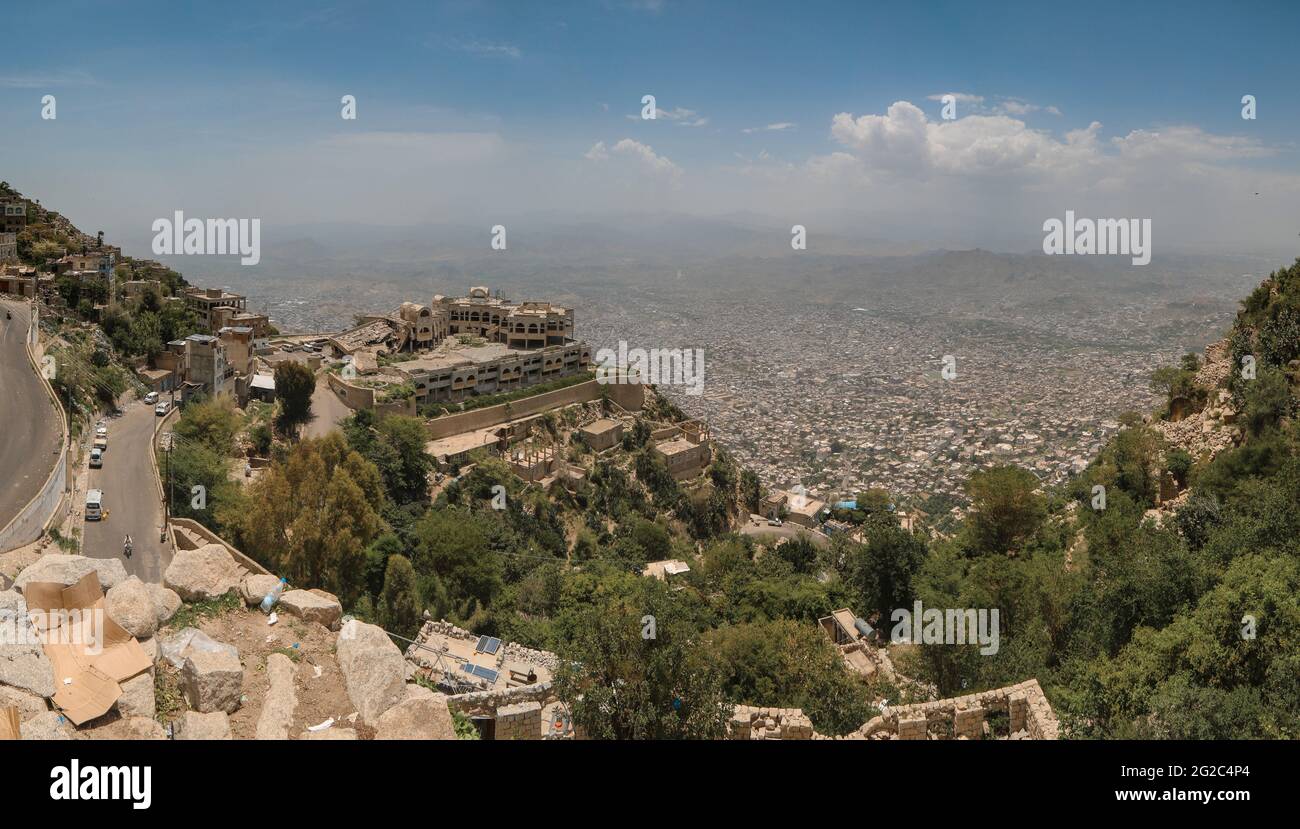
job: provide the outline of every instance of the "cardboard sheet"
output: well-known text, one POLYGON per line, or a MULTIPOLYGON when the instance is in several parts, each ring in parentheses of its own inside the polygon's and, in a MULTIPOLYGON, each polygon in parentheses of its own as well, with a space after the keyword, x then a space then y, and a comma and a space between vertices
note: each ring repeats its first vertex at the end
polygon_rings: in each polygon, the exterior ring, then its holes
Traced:
POLYGON ((153 664, 136 639, 108 616, 97 573, 91 572, 73 585, 65 587, 56 583, 30 583, 23 592, 30 611, 39 611, 36 626, 46 654, 53 664, 55 687, 54 703, 73 724, 79 725, 107 713, 121 695, 119 683, 145 672, 153 664))
POLYGON ((19 715, 16 707, 12 706, 9 706, 0 708, 0 741, 5 740, 21 740, 19 715))

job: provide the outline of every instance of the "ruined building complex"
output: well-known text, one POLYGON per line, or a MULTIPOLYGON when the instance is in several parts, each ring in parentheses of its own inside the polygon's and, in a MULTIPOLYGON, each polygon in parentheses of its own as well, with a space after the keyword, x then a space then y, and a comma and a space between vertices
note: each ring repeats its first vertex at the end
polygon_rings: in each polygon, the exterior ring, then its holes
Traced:
POLYGON ((467 297, 451 298, 438 295, 427 305, 408 302, 388 314, 361 316, 358 326, 333 337, 329 343, 340 355, 352 357, 362 385, 412 386, 416 403, 459 401, 477 395, 515 390, 588 371, 591 363, 591 347, 574 339, 574 310, 540 301, 512 302, 490 294, 486 287, 473 287, 467 297), (378 363, 381 355, 389 358, 383 366, 378 363))

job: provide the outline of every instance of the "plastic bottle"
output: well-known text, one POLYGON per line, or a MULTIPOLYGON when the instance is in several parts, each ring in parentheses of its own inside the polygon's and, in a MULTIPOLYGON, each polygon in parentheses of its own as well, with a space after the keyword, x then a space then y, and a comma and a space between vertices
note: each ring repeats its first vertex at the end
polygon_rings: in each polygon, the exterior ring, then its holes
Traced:
POLYGON ((278 584, 269 592, 264 597, 260 606, 261 611, 265 614, 269 614, 278 601, 280 596, 285 590, 287 583, 287 579, 281 578, 278 584))

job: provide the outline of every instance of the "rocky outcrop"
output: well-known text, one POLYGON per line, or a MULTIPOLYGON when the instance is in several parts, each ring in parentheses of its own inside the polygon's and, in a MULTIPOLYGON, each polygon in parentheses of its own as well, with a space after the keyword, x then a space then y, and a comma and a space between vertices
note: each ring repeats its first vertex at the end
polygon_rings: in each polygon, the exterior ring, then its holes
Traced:
POLYGON ((153 602, 158 626, 162 626, 179 610, 183 603, 181 597, 174 591, 160 585, 150 583, 145 585, 153 602))
POLYGON ((75 739, 75 731, 71 723, 62 715, 56 712, 49 711, 20 724, 20 729, 23 740, 70 740, 75 739))
POLYGON ((158 625, 158 616, 152 595, 143 582, 135 576, 130 576, 106 592, 106 613, 130 634, 138 638, 150 638, 156 632, 158 625))
POLYGON ((115 703, 115 707, 123 717, 136 717, 153 718, 156 713, 156 704, 154 678, 151 672, 147 672, 120 683, 122 694, 115 703))
POLYGON ((37 638, 28 617, 28 609, 24 598, 15 591, 0 592, 0 623, 15 634, 0 637, 0 684, 23 690, 45 698, 52 697, 55 691, 53 668, 37 638))
POLYGON ((382 714, 376 723, 376 740, 457 740, 451 713, 448 708, 446 696, 414 684, 407 686, 406 698, 382 714))
POLYGON ((248 574, 242 581, 240 587, 241 596, 247 606, 251 607, 259 605, 267 594, 274 590, 280 582, 279 577, 263 574, 248 574))
POLYGON ((373 724, 388 710, 406 698, 406 664, 401 652, 381 628, 354 620, 342 626, 336 648, 338 662, 344 677, 349 696, 364 723, 373 724))
POLYGON ((182 687, 186 699, 192 709, 201 713, 232 712, 239 707, 242 693, 243 669, 238 657, 225 650, 196 650, 186 657, 181 673, 182 687))
POLYGON ((294 684, 295 666, 288 657, 280 653, 273 653, 268 657, 266 665, 269 684, 268 690, 262 702, 262 710, 256 726, 256 738, 260 740, 276 740, 287 739, 297 704, 297 699, 294 684))
POLYGON ((234 560, 224 546, 217 544, 208 544, 193 550, 178 550, 164 574, 163 586, 175 591, 184 601, 202 601, 217 598, 239 587, 243 577, 243 570, 234 560))
POLYGON ((21 689, 0 685, 0 709, 11 707, 17 708, 20 721, 25 721, 50 711, 45 698, 21 689))
POLYGON ((127 578, 124 566, 119 559, 98 559, 75 555, 53 554, 46 554, 33 564, 23 570, 15 580, 15 587, 21 591, 30 582, 51 582, 69 586, 74 584, 90 572, 97 572, 101 587, 104 591, 108 591, 127 578))
POLYGON ((332 630, 338 630, 342 616, 342 606, 337 597, 322 590, 290 590, 281 596, 280 605, 289 613, 306 621, 318 623, 332 630))
POLYGON ((186 711, 177 729, 175 739, 180 740, 228 740, 232 739, 228 715, 224 712, 201 713, 194 711, 186 711))

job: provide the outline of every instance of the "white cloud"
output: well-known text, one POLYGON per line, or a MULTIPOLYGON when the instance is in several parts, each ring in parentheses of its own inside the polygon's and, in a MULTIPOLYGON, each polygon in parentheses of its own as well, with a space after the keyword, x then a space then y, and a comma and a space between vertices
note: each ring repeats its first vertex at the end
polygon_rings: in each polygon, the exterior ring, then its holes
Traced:
POLYGON ((928 100, 937 101, 941 101, 948 96, 952 96, 955 102, 963 104, 974 105, 981 104, 984 100, 983 96, 968 93, 952 92, 946 93, 937 93, 927 96, 928 100))
POLYGON ((501 42, 475 41, 453 43, 453 47, 462 51, 489 57, 503 57, 517 60, 522 57, 522 52, 519 47, 513 44, 501 42))
POLYGON ((752 134, 757 132, 772 131, 782 131, 794 128, 796 124, 789 122, 777 122, 760 127, 756 127, 741 129, 744 134, 752 134))
POLYGON ((680 107, 672 109, 656 108, 656 119, 643 119, 639 113, 625 116, 628 120, 636 121, 649 120, 662 120, 676 123, 680 126, 693 127, 703 127, 709 123, 709 118, 701 116, 697 111, 680 107))
POLYGON ((584 155, 585 159, 595 162, 604 162, 609 160, 612 153, 635 159, 642 167, 657 176, 662 176, 676 179, 681 173, 681 168, 665 156, 656 153, 651 146, 625 137, 610 148, 602 141, 596 142, 584 155))

